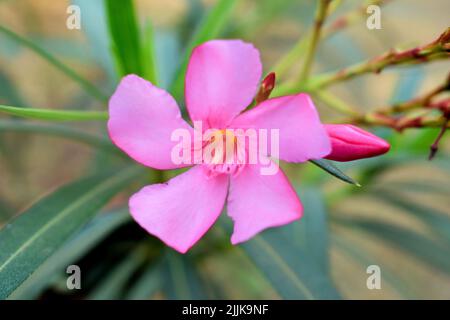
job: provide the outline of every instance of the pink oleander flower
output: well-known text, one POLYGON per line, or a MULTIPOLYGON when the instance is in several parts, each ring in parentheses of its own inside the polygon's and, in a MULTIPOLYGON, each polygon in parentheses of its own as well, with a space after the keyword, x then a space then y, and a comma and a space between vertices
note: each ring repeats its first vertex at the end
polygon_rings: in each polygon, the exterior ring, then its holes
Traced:
MULTIPOLYGON (((354 149, 359 158, 365 156, 364 150, 370 150, 376 139, 362 131, 348 141, 342 135, 338 125, 325 127, 321 123, 316 109, 308 95, 298 94, 265 100, 252 109, 243 112, 252 102, 258 90, 262 72, 259 52, 250 44, 237 40, 214 40, 195 47, 188 65, 185 83, 185 100, 190 119, 194 122, 201 122, 203 131, 213 129, 228 134, 228 129, 279 129, 279 159, 289 162, 304 162, 310 159, 324 158, 332 152, 334 158, 339 158, 341 153, 345 154, 344 158, 350 158, 354 149), (336 150, 332 147, 331 142, 336 142, 336 150), (345 146, 346 142, 350 143, 350 147, 345 146)), ((300 218, 303 212, 302 203, 281 169, 270 175, 261 175, 261 163, 252 164, 236 161, 226 165, 201 162, 165 183, 146 186, 130 198, 129 207, 131 215, 144 229, 181 253, 185 253, 201 238, 218 218, 226 202, 228 215, 233 219, 234 227, 231 242, 235 244, 245 241, 267 228, 284 225, 300 218)), ((172 151, 178 142, 171 140, 174 130, 183 129, 194 136, 194 129, 182 118, 176 102, 169 93, 134 75, 129 75, 123 78, 109 102, 109 113, 108 130, 112 141, 132 158, 144 165, 162 170, 186 167, 186 163, 178 164, 173 161, 172 151)), ((233 137, 225 143, 231 144, 238 160, 242 158, 242 148, 233 137)), ((264 155, 267 161, 272 154, 268 151, 264 155)))

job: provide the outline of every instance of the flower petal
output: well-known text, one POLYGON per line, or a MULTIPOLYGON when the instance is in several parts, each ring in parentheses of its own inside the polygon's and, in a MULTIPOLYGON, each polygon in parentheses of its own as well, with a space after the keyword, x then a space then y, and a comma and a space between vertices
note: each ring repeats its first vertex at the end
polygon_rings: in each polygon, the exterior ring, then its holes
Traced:
MULTIPOLYGON (((331 152, 331 147, 329 138, 323 126, 320 121, 318 113, 310 97, 306 94, 298 94, 296 95, 286 96, 270 99, 263 102, 255 108, 243 113, 236 118, 231 125, 234 128, 240 128, 245 129, 249 128, 262 129, 279 129, 279 158, 289 162, 302 162, 312 159, 317 159, 322 158, 331 152)), ((276 153, 270 155, 276 157, 276 153)), ((269 138, 271 133, 267 133, 269 138)), ((271 150, 269 145, 268 152, 271 150)))
POLYGON ((128 75, 123 78, 109 102, 109 114, 108 129, 111 140, 121 149, 135 160, 147 166, 158 169, 169 169, 182 167, 171 160, 171 150, 178 143, 171 141, 172 132, 177 129, 184 129, 189 131, 191 135, 193 130, 187 122, 183 120, 176 102, 168 92, 154 86, 149 82, 135 75, 128 75))
MULTIPOLYGON (((230 241, 234 244, 246 241, 266 228, 284 225, 298 219, 302 216, 303 209, 300 201, 296 193, 287 179, 279 167, 275 174, 271 175, 261 175, 261 165, 247 165, 240 174, 231 178, 227 207, 228 215, 234 220, 234 231, 230 241)), ((272 165, 278 166, 273 161, 272 165)))
POLYGON ((331 140, 332 147, 332 151, 326 158, 331 160, 340 161, 348 161, 377 156, 386 153, 390 148, 389 143, 382 139, 374 135, 355 126, 347 124, 327 124, 325 127, 331 140))
POLYGON ((188 65, 185 83, 186 104, 192 121, 203 121, 206 128, 222 128, 251 103, 257 91, 262 72, 259 51, 250 44, 237 40, 212 40, 199 46, 194 49, 188 65))
POLYGON ((129 203, 130 212, 134 219, 146 230, 151 234, 159 238, 169 246, 180 252, 185 253, 190 248, 201 238, 217 219, 223 208, 228 188, 228 177, 224 175, 208 178, 202 166, 195 166, 188 171, 175 177, 166 183, 150 185, 145 187, 131 197, 129 203))

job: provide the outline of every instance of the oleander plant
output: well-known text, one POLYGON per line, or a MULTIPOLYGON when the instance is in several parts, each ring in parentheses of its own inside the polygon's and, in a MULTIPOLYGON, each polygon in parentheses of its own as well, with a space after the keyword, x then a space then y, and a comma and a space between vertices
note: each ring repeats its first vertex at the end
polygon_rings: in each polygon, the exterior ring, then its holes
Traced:
POLYGON ((97 0, 20 1, 0 0, 0 299, 447 299, 450 294, 450 146, 446 138, 450 122, 450 34, 448 1, 392 0, 97 0))

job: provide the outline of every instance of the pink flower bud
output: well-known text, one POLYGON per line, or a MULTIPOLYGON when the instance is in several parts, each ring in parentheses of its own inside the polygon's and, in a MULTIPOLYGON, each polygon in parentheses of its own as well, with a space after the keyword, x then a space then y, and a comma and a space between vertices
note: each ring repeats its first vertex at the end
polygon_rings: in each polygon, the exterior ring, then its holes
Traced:
POLYGON ((270 72, 264 79, 261 84, 261 86, 255 98, 256 103, 258 104, 268 99, 271 93, 275 86, 276 76, 274 72, 270 72))
POLYGON ((349 161, 377 156, 386 153, 390 148, 389 143, 382 139, 374 135, 355 126, 347 124, 327 124, 325 127, 330 138, 332 149, 331 153, 326 158, 330 160, 341 161, 349 161))

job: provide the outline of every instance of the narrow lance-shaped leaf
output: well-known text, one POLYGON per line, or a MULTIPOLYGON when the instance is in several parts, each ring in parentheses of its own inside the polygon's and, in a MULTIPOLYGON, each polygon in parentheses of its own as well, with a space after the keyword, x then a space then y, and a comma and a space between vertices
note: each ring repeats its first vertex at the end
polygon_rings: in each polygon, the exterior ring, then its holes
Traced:
MULTIPOLYGON (((292 224, 287 226, 266 230, 261 234, 235 248, 235 250, 243 250, 267 278, 281 297, 285 299, 338 299, 340 296, 330 278, 327 263, 327 253, 326 244, 318 240, 316 245, 311 233, 305 234, 305 228, 299 228, 298 220, 296 225, 292 224)), ((231 228, 228 223, 223 222, 222 224, 229 232, 231 228)), ((316 227, 319 226, 325 227, 325 224, 315 221, 316 227)), ((324 229, 315 236, 320 237, 325 231, 324 229)), ((316 212, 309 212, 312 216, 316 212)), ((307 203, 308 199, 304 198, 307 203)))
POLYGON ((370 219, 352 219, 334 218, 335 221, 347 227, 360 229, 378 238, 382 241, 399 249, 407 253, 423 262, 428 264, 450 275, 450 247, 429 237, 403 227, 390 223, 383 222, 370 219))
POLYGON ((139 245, 134 249, 129 254, 125 255, 124 259, 112 267, 106 275, 100 279, 94 290, 88 295, 88 299, 95 300, 109 300, 121 298, 124 291, 125 287, 135 271, 142 265, 145 260, 145 248, 143 245, 139 245))
POLYGON ((98 111, 86 111, 66 110, 62 110, 44 109, 16 107, 10 106, 0 105, 0 112, 2 112, 21 117, 41 120, 56 121, 104 121, 108 119, 108 115, 106 112, 98 111))
POLYGON ((287 225, 280 228, 279 231, 273 230, 276 232, 283 233, 286 241, 303 249, 308 255, 308 259, 314 259, 322 270, 327 273, 329 268, 328 257, 329 244, 328 237, 329 231, 327 225, 327 212, 324 197, 320 190, 315 188, 296 189, 303 204, 304 214, 302 218, 287 225))
POLYGON ((17 218, 4 226, 0 233, 0 299, 4 299, 24 281, 63 243, 82 226, 88 222, 93 216, 108 200, 142 173, 143 169, 139 167, 129 167, 114 174, 109 171, 98 174, 64 186, 53 193, 43 198, 17 218))
POLYGON ((167 267, 161 260, 155 264, 149 265, 135 281, 135 282, 129 289, 126 294, 125 299, 129 300, 133 300, 150 299, 158 290, 162 288, 164 275, 164 267, 167 267))
POLYGON ((156 57, 156 53, 154 32, 153 27, 151 21, 147 20, 145 25, 142 44, 142 50, 143 72, 144 78, 148 79, 151 82, 156 85, 158 85, 158 71, 156 57))
POLYGON ((91 83, 85 79, 72 69, 64 64, 50 53, 36 44, 25 38, 17 34, 11 30, 5 27, 0 25, 0 33, 5 35, 24 46, 30 49, 54 66, 70 78, 78 83, 85 90, 94 97, 103 102, 107 101, 107 97, 101 92, 91 83))
POLYGON ((429 206, 423 205, 419 203, 416 203, 405 197, 397 191, 390 188, 386 189, 384 188, 376 191, 376 196, 379 200, 384 201, 393 206, 403 210, 403 211, 412 216, 419 219, 429 226, 438 237, 450 244, 450 217, 445 212, 441 212, 429 206))
POLYGON ((165 283, 165 291, 169 299, 183 300, 190 299, 207 299, 207 293, 203 285, 196 268, 190 257, 175 252, 168 249, 165 257, 166 269, 165 267, 166 272, 165 283))
POLYGON ((135 12, 133 0, 124 0, 120 1, 114 0, 105 0, 105 6, 111 39, 112 50, 115 57, 120 76, 128 74, 136 74, 142 76, 144 70, 142 61, 141 48, 139 29, 135 12))
POLYGON ((86 254, 96 245, 106 237, 113 231, 131 219, 127 208, 122 210, 115 211, 97 216, 85 227, 65 244, 61 247, 48 259, 21 285, 8 297, 11 299, 34 299, 56 279, 58 275, 65 274, 67 266, 71 265, 86 254))
POLYGON ((344 254, 357 263, 364 269, 372 265, 377 265, 381 268, 383 276, 383 280, 387 283, 405 299, 413 299, 418 298, 412 294, 414 292, 410 285, 406 282, 391 268, 375 257, 352 241, 334 233, 332 236, 332 240, 335 246, 344 254))
POLYGON ((291 244, 284 238, 278 236, 272 230, 267 230, 264 235, 258 236, 242 245, 242 247, 253 261, 261 270, 281 296, 286 299, 338 299, 339 295, 331 282, 327 273, 325 273, 306 251, 291 244))
POLYGON ((322 159, 318 159, 314 160, 310 160, 310 162, 339 179, 344 182, 358 186, 362 186, 360 184, 344 173, 338 168, 330 161, 322 159))

